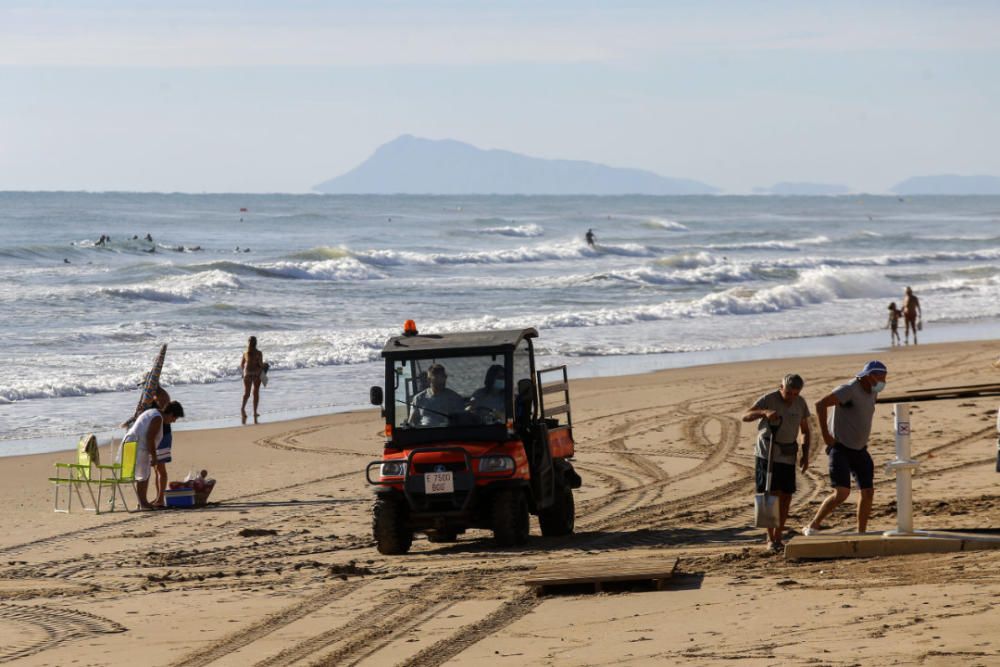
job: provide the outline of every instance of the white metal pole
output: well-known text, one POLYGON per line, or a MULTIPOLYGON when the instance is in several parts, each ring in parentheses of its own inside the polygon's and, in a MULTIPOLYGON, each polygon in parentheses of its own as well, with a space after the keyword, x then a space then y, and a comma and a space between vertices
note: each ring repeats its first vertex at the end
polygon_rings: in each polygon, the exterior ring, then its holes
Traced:
MULTIPOLYGON (((912 468, 901 466, 897 471, 896 497, 897 505, 897 533, 912 533, 913 529, 912 502, 912 468)), ((894 404, 896 458, 898 462, 910 462, 911 443, 910 438, 910 420, 908 404, 894 404)))

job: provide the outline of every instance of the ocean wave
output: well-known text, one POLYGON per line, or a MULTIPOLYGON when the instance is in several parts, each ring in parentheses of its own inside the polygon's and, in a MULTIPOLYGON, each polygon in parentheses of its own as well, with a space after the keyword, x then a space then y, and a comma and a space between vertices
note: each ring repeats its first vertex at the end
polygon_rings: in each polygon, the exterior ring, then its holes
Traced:
POLYGON ((343 247, 317 246, 304 251, 294 253, 289 256, 292 259, 319 261, 344 258, 349 256, 349 251, 343 247))
POLYGON ((785 241, 772 240, 766 241, 755 241, 734 243, 708 244, 703 247, 715 250, 780 250, 799 251, 803 247, 830 244, 831 239, 823 234, 809 238, 785 241))
POLYGON ((714 263, 709 265, 688 269, 664 271, 651 267, 640 267, 632 269, 612 271, 594 275, 592 279, 611 279, 649 285, 708 285, 725 282, 740 282, 772 278, 776 277, 776 271, 772 269, 763 269, 755 264, 714 263))
POLYGON ((483 234, 490 234, 514 237, 537 237, 543 235, 544 231, 542 227, 536 224, 532 223, 530 224, 487 227, 478 231, 483 234))
POLYGON ((689 231, 689 228, 685 225, 676 221, 665 218, 653 217, 643 220, 642 226, 652 229, 672 231, 689 231))
MULTIPOLYGON (((362 364, 379 360, 385 340, 398 331, 386 329, 365 329, 360 331, 342 332, 318 331, 274 332, 268 335, 266 353, 271 372, 333 366, 362 364)), ((148 368, 144 361, 129 369, 118 367, 91 370, 93 376, 81 378, 80 367, 69 358, 58 359, 42 374, 33 374, 29 369, 11 376, 11 384, 0 385, 0 403, 39 399, 74 397, 120 392, 134 392, 142 381, 148 368)), ((210 384, 237 379, 240 374, 238 363, 241 340, 222 341, 215 349, 169 355, 162 376, 165 386, 172 387, 210 384), (238 350, 234 360, 232 349, 238 350)))
POLYGON ((317 258, 300 261, 288 261, 266 262, 257 264, 226 260, 176 267, 183 270, 196 272, 209 271, 221 271, 229 274, 269 278, 336 281, 359 281, 385 278, 384 274, 348 255, 348 251, 335 248, 313 248, 298 255, 302 257, 317 258), (325 254, 331 256, 324 259, 325 254))
POLYGON ((596 248, 589 247, 582 241, 565 241, 567 242, 542 244, 529 247, 523 246, 516 248, 454 253, 428 253, 383 249, 351 251, 351 255, 364 263, 379 266, 483 264, 527 263, 554 260, 565 260, 598 257, 604 255, 631 257, 652 257, 662 254, 662 249, 640 244, 630 243, 618 245, 599 243, 596 248))
POLYGON ((695 268, 714 265, 720 261, 720 259, 705 251, 690 253, 682 253, 673 255, 655 260, 655 264, 661 266, 684 269, 695 268))
POLYGON ((280 262, 260 264, 255 268, 269 276, 284 278, 341 282, 371 280, 385 278, 384 274, 370 267, 351 257, 314 262, 280 262))
POLYGON ((735 287, 690 301, 672 300, 654 304, 644 304, 615 308, 604 308, 551 313, 535 316, 500 318, 491 315, 443 323, 434 329, 443 333, 484 329, 505 329, 531 326, 554 329, 619 325, 684 318, 776 313, 843 299, 854 299, 891 297, 899 291, 899 287, 877 272, 861 269, 839 269, 832 267, 821 267, 801 273, 794 283, 758 289, 735 287))
POLYGON ((918 252, 876 255, 864 257, 839 257, 825 256, 819 257, 809 256, 801 258, 769 260, 772 266, 786 268, 811 268, 819 266, 902 266, 914 264, 925 264, 934 262, 975 261, 987 261, 1000 259, 1000 248, 990 248, 977 251, 943 251, 923 253, 918 252))
POLYGON ((193 301, 198 295, 218 290, 238 290, 242 285, 236 276, 223 271, 213 270, 186 276, 174 276, 162 278, 151 282, 115 287, 100 287, 98 293, 119 298, 180 303, 193 301))
POLYGON ((890 297, 898 292, 898 286, 876 272, 861 270, 843 270, 825 266, 803 272, 794 284, 776 286, 754 291, 743 288, 735 288, 701 297, 692 304, 692 314, 731 315, 778 312, 843 299, 890 297))

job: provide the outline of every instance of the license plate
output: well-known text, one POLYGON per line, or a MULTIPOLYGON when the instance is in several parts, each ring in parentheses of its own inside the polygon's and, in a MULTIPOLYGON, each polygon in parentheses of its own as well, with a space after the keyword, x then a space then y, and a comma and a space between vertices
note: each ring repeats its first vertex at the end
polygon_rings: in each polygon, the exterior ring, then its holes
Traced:
POLYGON ((453 474, 450 470, 445 472, 437 472, 427 473, 424 475, 425 487, 425 493, 430 494, 452 493, 454 490, 453 474))

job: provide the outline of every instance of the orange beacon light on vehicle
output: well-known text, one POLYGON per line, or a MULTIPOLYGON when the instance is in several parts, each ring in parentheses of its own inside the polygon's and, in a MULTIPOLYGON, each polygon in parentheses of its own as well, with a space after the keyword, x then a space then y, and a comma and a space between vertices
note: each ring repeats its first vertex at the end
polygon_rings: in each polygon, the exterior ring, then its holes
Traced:
POLYGON ((409 336, 413 336, 418 334, 417 326, 414 320, 410 319, 405 321, 403 329, 404 335, 409 336))

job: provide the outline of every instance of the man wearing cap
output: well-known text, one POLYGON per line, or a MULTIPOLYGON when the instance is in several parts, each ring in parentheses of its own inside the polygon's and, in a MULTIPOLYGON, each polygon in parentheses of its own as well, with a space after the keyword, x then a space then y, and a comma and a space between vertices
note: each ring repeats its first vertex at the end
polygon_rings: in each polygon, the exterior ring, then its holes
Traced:
POLYGON ((857 511, 857 527, 859 533, 865 533, 872 506, 873 496, 874 463, 867 450, 877 394, 885 388, 887 374, 887 367, 881 361, 869 361, 852 382, 840 386, 816 403, 816 412, 829 460, 829 470, 833 491, 822 503, 812 521, 803 528, 804 535, 810 535, 820 529, 823 520, 833 512, 850 495, 851 477, 855 477, 860 493, 857 511), (828 409, 834 407, 832 418, 828 419, 828 409))
POLYGON ((465 402, 461 395, 446 387, 447 374, 443 364, 433 364, 428 368, 427 377, 430 386, 414 396, 412 404, 412 411, 408 419, 408 424, 427 427, 438 427, 449 426, 449 415, 462 412, 465 408, 465 402))
POLYGON ((782 538, 792 496, 796 490, 795 468, 798 451, 798 434, 801 429, 803 435, 802 452, 799 458, 800 469, 805 472, 808 467, 810 443, 809 412, 807 404, 800 394, 805 383, 799 374, 784 375, 779 389, 761 396, 742 417, 743 422, 758 420, 758 435, 755 448, 755 478, 758 493, 765 493, 769 454, 771 458, 772 478, 770 494, 779 497, 779 527, 767 529, 767 543, 770 550, 777 551, 783 547, 782 538))

